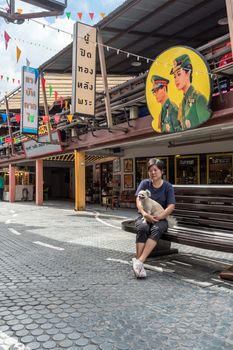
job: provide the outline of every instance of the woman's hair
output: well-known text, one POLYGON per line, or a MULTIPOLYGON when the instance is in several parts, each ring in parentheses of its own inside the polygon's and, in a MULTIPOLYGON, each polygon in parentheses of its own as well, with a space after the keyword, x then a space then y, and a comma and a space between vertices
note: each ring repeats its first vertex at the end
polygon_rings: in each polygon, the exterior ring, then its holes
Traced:
POLYGON ((148 161, 147 165, 147 169, 149 172, 150 167, 155 165, 156 166, 157 166, 159 170, 161 170, 162 173, 163 171, 163 162, 160 160, 156 158, 152 158, 148 161))

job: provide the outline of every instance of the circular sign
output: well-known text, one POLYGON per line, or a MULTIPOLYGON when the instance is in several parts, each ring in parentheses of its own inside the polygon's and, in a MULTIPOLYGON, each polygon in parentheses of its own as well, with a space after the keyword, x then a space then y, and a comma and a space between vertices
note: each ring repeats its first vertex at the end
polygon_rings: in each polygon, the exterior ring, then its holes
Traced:
POLYGON ((212 113, 209 109, 209 105, 211 94, 211 83, 209 66, 204 57, 194 49, 182 46, 178 46, 170 48, 159 55, 153 63, 148 73, 146 84, 146 98, 148 108, 153 119, 152 123, 152 127, 156 132, 163 133, 173 133, 197 127, 208 120, 212 113))

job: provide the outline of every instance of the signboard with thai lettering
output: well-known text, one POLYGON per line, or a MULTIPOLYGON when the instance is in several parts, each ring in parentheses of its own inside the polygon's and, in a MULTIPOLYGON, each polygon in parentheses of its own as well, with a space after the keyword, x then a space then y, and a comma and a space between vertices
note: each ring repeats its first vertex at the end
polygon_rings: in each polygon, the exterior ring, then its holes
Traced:
POLYGON ((52 133, 51 134, 52 141, 56 142, 57 140, 57 143, 49 143, 49 140, 48 135, 40 136, 38 139, 38 143, 37 141, 32 139, 28 141, 23 143, 24 152, 25 152, 27 158, 33 158, 37 157, 61 152, 62 151, 62 147, 60 143, 60 134, 56 131, 52 133))
POLYGON ((22 69, 22 84, 21 119, 21 123, 20 125, 21 129, 21 133, 28 134, 38 134, 38 125, 39 103, 39 70, 29 67, 24 66, 22 69))
POLYGON ((73 63, 72 92, 72 103, 73 113, 78 113, 79 115, 94 116, 95 108, 95 97, 96 75, 96 28, 77 22, 74 26, 73 58, 73 63))

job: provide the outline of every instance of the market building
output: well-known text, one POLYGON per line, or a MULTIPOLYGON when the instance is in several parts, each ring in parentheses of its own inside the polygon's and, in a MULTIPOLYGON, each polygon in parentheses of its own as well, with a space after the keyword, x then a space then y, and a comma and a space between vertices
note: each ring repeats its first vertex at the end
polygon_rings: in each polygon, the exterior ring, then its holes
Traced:
MULTIPOLYGON (((164 161, 165 167, 164 177, 174 184, 185 185, 189 184, 194 185, 232 184, 233 180, 233 95, 232 84, 233 66, 231 49, 233 41, 232 25, 233 21, 231 12, 227 13, 228 0, 203 1, 199 0, 185 3, 178 1, 162 1, 150 2, 146 0, 128 0, 95 26, 102 35, 98 39, 103 41, 102 52, 98 51, 96 67, 97 78, 100 82, 96 90, 94 116, 86 118, 71 112, 74 101, 72 97, 72 65, 73 45, 71 44, 39 67, 39 71, 45 73, 46 86, 45 90, 48 96, 49 120, 52 133, 60 141, 50 145, 48 136, 44 136, 46 141, 38 154, 27 150, 33 142, 20 134, 17 116, 20 112, 21 94, 20 88, 7 96, 8 107, 3 99, 0 103, 0 113, 8 115, 7 119, 2 121, 0 153, 0 167, 5 173, 5 200, 35 200, 37 204, 42 204, 44 198, 65 198, 74 200, 76 209, 83 209, 86 203, 119 204, 128 207, 135 206, 134 192, 141 179, 147 176, 146 165, 148 158, 156 156, 164 161), (175 46, 192 47, 204 57, 210 66, 209 76, 213 86, 210 106, 212 117, 197 127, 171 133, 156 132, 152 127, 152 117, 147 106, 146 95, 147 77, 152 61, 164 51, 175 46), (50 97, 49 88, 51 84, 58 95, 50 97), (103 59, 107 74, 103 74, 103 59)), ((40 114, 41 134, 47 133, 48 120, 41 116, 47 115, 42 99, 40 105, 40 114)), ((196 71, 195 80, 202 79, 201 73, 196 71)), ((169 68, 171 62, 162 62, 169 68)))

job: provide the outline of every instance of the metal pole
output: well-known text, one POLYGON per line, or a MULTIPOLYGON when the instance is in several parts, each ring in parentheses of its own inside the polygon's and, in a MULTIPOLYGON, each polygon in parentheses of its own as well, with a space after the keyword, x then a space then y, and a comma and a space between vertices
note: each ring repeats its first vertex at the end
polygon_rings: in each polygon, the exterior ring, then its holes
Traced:
POLYGON ((111 109, 110 100, 110 96, 108 86, 107 75, 105 58, 104 51, 103 42, 101 34, 99 28, 98 31, 98 35, 97 35, 99 46, 98 44, 98 48, 100 63, 101 71, 103 82, 105 94, 105 99, 104 97, 105 102, 107 119, 108 127, 111 128, 112 128, 113 124, 112 119, 111 109))
POLYGON ((46 124, 48 132, 48 138, 50 143, 52 143, 51 131, 50 127, 49 114, 48 104, 47 101, 46 90, 45 86, 44 89, 42 86, 43 99, 44 103, 44 107, 45 115, 48 116, 48 120, 46 124))
POLYGON ((7 96, 5 96, 6 111, 7 115, 7 119, 9 134, 11 141, 11 150, 13 156, 14 154, 14 146, 12 134, 12 129, 10 120, 9 111, 9 106, 7 96))

